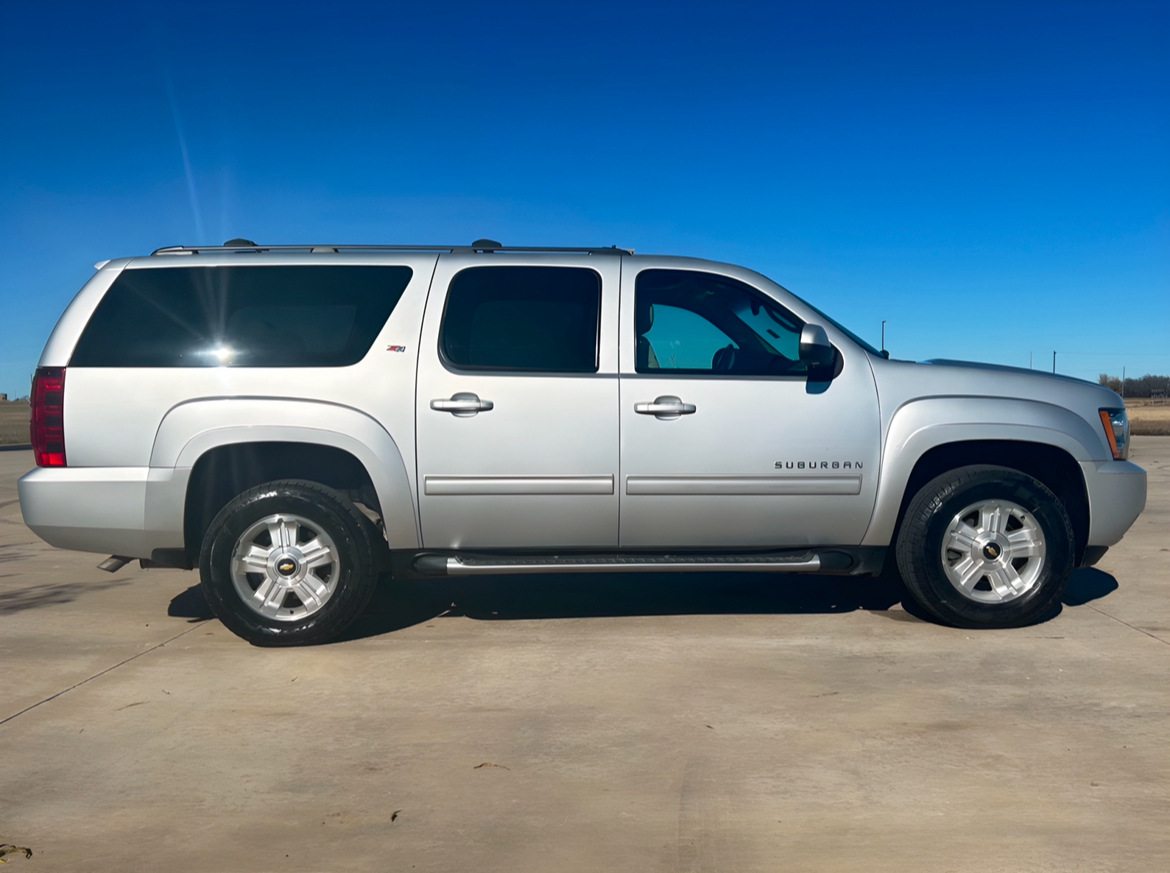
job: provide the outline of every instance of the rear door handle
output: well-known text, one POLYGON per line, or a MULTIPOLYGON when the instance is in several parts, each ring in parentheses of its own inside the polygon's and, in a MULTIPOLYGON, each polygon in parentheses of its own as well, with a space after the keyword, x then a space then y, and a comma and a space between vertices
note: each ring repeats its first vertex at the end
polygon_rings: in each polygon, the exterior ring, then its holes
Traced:
POLYGON ((472 417, 483 411, 488 411, 494 409, 494 402, 486 400, 481 400, 476 394, 468 392, 460 392, 455 394, 449 399, 435 399, 430 401, 430 408, 437 411, 448 412, 457 417, 472 417))
POLYGON ((658 397, 652 402, 635 403, 634 407, 635 413, 652 415, 661 420, 674 420, 681 416, 696 413, 696 405, 682 402, 679 397, 667 395, 658 397))

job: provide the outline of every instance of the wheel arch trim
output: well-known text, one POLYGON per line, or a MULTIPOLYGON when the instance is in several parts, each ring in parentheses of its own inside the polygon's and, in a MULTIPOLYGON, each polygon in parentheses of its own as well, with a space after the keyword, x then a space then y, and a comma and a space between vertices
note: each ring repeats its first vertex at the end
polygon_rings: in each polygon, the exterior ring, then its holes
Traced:
POLYGON ((911 477, 919 462, 929 451, 946 445, 973 442, 1015 442, 1042 446, 1063 451, 1080 467, 1100 453, 1099 440, 1085 420, 1070 410, 1042 402, 996 398, 962 397, 941 397, 909 402, 895 411, 886 434, 873 518, 861 544, 890 546, 911 477))
POLYGON ((379 497, 389 548, 417 549, 419 545, 417 508, 404 459, 394 438, 380 423, 365 413, 347 406, 319 401, 239 397, 192 400, 175 406, 163 417, 151 451, 151 479, 147 488, 148 519, 152 509, 168 517, 164 527, 182 533, 188 480, 197 460, 211 450, 230 445, 265 442, 298 443, 327 446, 349 453, 364 467, 379 497))

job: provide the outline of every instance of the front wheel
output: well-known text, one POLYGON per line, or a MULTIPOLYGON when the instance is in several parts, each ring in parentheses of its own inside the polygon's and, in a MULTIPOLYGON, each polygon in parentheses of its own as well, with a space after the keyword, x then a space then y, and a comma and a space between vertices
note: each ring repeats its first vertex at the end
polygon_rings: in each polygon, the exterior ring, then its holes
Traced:
POLYGON ((1074 537, 1069 516, 1057 497, 1041 482, 1016 470, 991 466, 971 466, 949 471, 929 482, 915 496, 908 507, 896 543, 897 565, 907 588, 924 609, 946 624, 969 628, 999 628, 1024 626, 1040 620, 1057 606, 1074 565, 1074 537))
POLYGON ((231 500, 216 516, 205 535, 200 556, 201 586, 212 609, 225 626, 247 641, 260 646, 286 646, 322 643, 341 633, 364 610, 377 584, 379 562, 371 526, 353 503, 331 488, 307 481, 285 480, 257 486, 231 500))

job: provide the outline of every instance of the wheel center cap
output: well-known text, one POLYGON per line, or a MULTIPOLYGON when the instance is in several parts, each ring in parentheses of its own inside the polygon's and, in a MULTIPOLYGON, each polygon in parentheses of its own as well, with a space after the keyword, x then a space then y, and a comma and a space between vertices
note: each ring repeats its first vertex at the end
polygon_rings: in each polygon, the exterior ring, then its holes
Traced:
POLYGON ((289 556, 284 556, 276 561, 276 569, 283 577, 290 577, 296 574, 299 568, 298 562, 289 556))
POLYGON ((994 561, 999 559, 1003 553, 1002 547, 997 542, 987 542, 982 549, 982 553, 985 559, 989 561, 994 561))

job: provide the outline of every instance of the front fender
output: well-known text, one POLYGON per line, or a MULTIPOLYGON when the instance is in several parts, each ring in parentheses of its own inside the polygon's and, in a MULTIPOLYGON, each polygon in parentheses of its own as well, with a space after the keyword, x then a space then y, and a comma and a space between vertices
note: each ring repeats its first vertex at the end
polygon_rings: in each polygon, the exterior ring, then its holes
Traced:
POLYGON ((1064 450, 1079 462, 1102 460, 1103 440, 1082 417, 1063 407, 1032 400, 956 396, 930 398, 908 402, 895 411, 888 428, 884 447, 874 515, 861 545, 885 546, 890 544, 906 488, 916 464, 928 450, 950 443, 984 440, 1014 441, 1049 445, 1064 450))
POLYGON ((258 442, 296 442, 330 446, 350 453, 363 465, 373 482, 381 507, 390 548, 416 549, 419 545, 417 508, 411 489, 404 460, 394 439, 379 422, 357 409, 321 401, 250 398, 208 398, 181 403, 167 412, 158 429, 152 449, 146 499, 147 533, 154 548, 181 546, 187 483, 196 460, 206 452, 223 445, 258 442), (179 532, 179 542, 162 542, 179 532))

